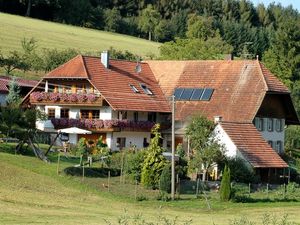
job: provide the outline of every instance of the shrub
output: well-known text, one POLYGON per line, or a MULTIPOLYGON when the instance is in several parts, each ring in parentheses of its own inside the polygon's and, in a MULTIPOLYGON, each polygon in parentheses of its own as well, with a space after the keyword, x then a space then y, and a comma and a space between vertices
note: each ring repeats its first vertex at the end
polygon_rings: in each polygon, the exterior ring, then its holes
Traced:
POLYGON ((160 179, 160 185, 159 187, 161 192, 163 192, 170 193, 171 189, 171 165, 168 163, 164 168, 161 174, 160 179))
POLYGON ((160 147, 159 143, 161 136, 159 132, 157 131, 160 129, 160 125, 156 124, 152 129, 151 133, 155 136, 151 139, 150 144, 147 150, 147 154, 143 164, 141 179, 142 184, 146 187, 154 189, 158 187, 161 173, 166 163, 166 158, 162 155, 163 151, 164 150, 160 147))
POLYGON ((228 166, 230 169, 230 177, 232 181, 235 181, 241 183, 255 183, 259 182, 259 178, 254 172, 252 169, 248 167, 242 159, 228 159, 227 162, 228 166))
POLYGON ((88 150, 86 142, 86 139, 84 138, 80 138, 75 148, 76 149, 75 154, 78 155, 83 155, 87 154, 88 150))
POLYGON ((220 197, 221 201, 229 201, 231 196, 231 192, 230 175, 230 170, 227 165, 226 165, 223 172, 223 175, 221 183, 220 192, 220 197))
POLYGON ((144 158, 145 160, 146 151, 142 149, 136 152, 132 152, 128 151, 125 158, 125 172, 131 176, 132 178, 133 179, 138 181, 139 183, 141 179, 141 174, 143 166, 144 158))

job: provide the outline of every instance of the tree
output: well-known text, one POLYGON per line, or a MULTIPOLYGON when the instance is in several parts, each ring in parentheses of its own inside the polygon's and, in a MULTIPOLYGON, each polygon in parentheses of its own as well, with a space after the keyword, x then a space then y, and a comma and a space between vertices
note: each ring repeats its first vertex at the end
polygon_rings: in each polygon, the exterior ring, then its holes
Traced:
POLYGON ((224 59, 224 55, 232 52, 232 47, 224 42, 219 36, 215 36, 217 37, 207 39, 206 41, 199 39, 193 38, 195 39, 180 39, 178 38, 173 41, 167 42, 160 46, 160 54, 162 59, 186 60, 199 59, 205 60, 210 59, 224 59))
POLYGON ((197 171, 202 170, 203 174, 202 180, 205 181, 207 172, 214 164, 223 159, 223 149, 216 139, 213 133, 214 127, 215 127, 213 122, 202 116, 195 116, 192 120, 187 126, 185 134, 190 141, 190 143, 193 153, 190 160, 189 165, 190 170, 197 171))
POLYGON ((231 191, 230 174, 230 170, 228 166, 226 164, 223 172, 221 184, 220 189, 220 197, 221 201, 229 201, 231 197, 231 191))
POLYGON ((152 35, 155 29, 159 22, 160 16, 159 12, 153 8, 154 7, 150 4, 143 10, 142 11, 139 20, 139 28, 140 28, 142 32, 148 33, 148 38, 151 42, 152 38, 152 35))
POLYGON ((160 177, 160 182, 159 180, 160 184, 159 187, 161 192, 170 193, 171 189, 171 166, 169 163, 164 166, 166 167, 164 167, 160 177))
POLYGON ((9 84, 9 92, 6 98, 6 102, 9 104, 18 104, 20 100, 20 89, 19 85, 18 85, 15 77, 13 77, 9 84))
POLYGON ((270 49, 263 54, 263 60, 267 68, 268 68, 286 85, 292 89, 294 82, 300 78, 300 41, 300 18, 296 19, 291 17, 287 17, 279 26, 278 30, 276 32, 274 40, 272 41, 270 49))
POLYGON ((166 164, 166 160, 164 156, 162 155, 163 151, 164 150, 160 147, 159 142, 161 138, 161 134, 159 132, 160 126, 159 124, 155 124, 151 131, 151 132, 154 137, 151 139, 150 144, 147 150, 146 156, 144 161, 141 176, 141 181, 144 186, 153 189, 158 188, 160 177, 163 169, 166 164))
POLYGON ((12 71, 16 69, 24 70, 25 71, 29 69, 29 66, 25 61, 22 55, 16 51, 15 51, 8 53, 8 56, 2 56, 4 55, 0 54, 0 67, 3 67, 6 72, 6 74, 10 75, 12 71))
POLYGON ((199 16, 195 14, 190 14, 189 17, 187 24, 187 29, 186 36, 191 39, 194 38, 198 38, 202 40, 206 40, 211 37, 215 37, 216 36, 216 32, 214 28, 213 30, 213 22, 212 18, 210 18, 199 16))
POLYGON ((114 32, 118 32, 120 27, 122 18, 119 11, 115 7, 112 9, 106 9, 104 12, 104 16, 105 24, 104 29, 108 31, 114 32))

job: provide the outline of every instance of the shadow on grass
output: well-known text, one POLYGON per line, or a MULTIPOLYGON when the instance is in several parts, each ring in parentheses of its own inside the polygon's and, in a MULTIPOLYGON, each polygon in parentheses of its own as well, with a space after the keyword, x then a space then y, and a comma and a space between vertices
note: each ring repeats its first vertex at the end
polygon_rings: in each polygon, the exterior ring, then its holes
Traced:
MULTIPOLYGON (((91 168, 88 167, 84 168, 85 177, 104 178, 108 177, 108 174, 110 170, 110 176, 112 177, 119 176, 120 174, 120 170, 116 169, 106 168, 91 168)), ((64 169, 64 173, 67 175, 74 176, 82 176, 83 170, 83 168, 81 167, 68 167, 64 169)))
POLYGON ((299 200, 294 198, 276 198, 272 199, 268 198, 257 198, 257 199, 249 197, 249 196, 242 195, 238 195, 234 197, 232 201, 236 203, 266 203, 283 202, 299 202, 299 200))

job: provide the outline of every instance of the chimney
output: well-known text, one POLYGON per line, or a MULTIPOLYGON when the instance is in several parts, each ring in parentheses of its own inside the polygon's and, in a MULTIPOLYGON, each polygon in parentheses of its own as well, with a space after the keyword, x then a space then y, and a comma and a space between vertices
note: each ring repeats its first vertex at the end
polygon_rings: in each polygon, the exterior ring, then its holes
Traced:
POLYGON ((233 56, 233 54, 227 54, 224 56, 224 60, 226 60, 230 61, 234 59, 233 56))
POLYGON ((104 66, 105 68, 109 68, 109 52, 107 51, 103 51, 101 54, 101 62, 104 66))
POLYGON ((222 121, 222 117, 220 116, 214 116, 214 123, 217 124, 221 122, 222 121))

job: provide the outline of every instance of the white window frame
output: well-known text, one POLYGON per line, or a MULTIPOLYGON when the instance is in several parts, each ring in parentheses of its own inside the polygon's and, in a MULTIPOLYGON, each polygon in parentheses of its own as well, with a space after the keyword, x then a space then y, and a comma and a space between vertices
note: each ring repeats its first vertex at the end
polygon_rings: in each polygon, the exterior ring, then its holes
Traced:
POLYGON ((272 149, 273 147, 273 141, 271 140, 269 140, 268 143, 271 147, 272 149))
POLYGON ((273 118, 267 118, 267 129, 269 132, 273 132, 274 130, 274 122, 273 118))
POLYGON ((276 119, 275 126, 276 131, 278 132, 282 132, 283 130, 283 119, 276 119))
POLYGON ((259 117, 256 117, 255 120, 255 127, 258 129, 256 130, 263 131, 264 129, 264 119, 259 117))

